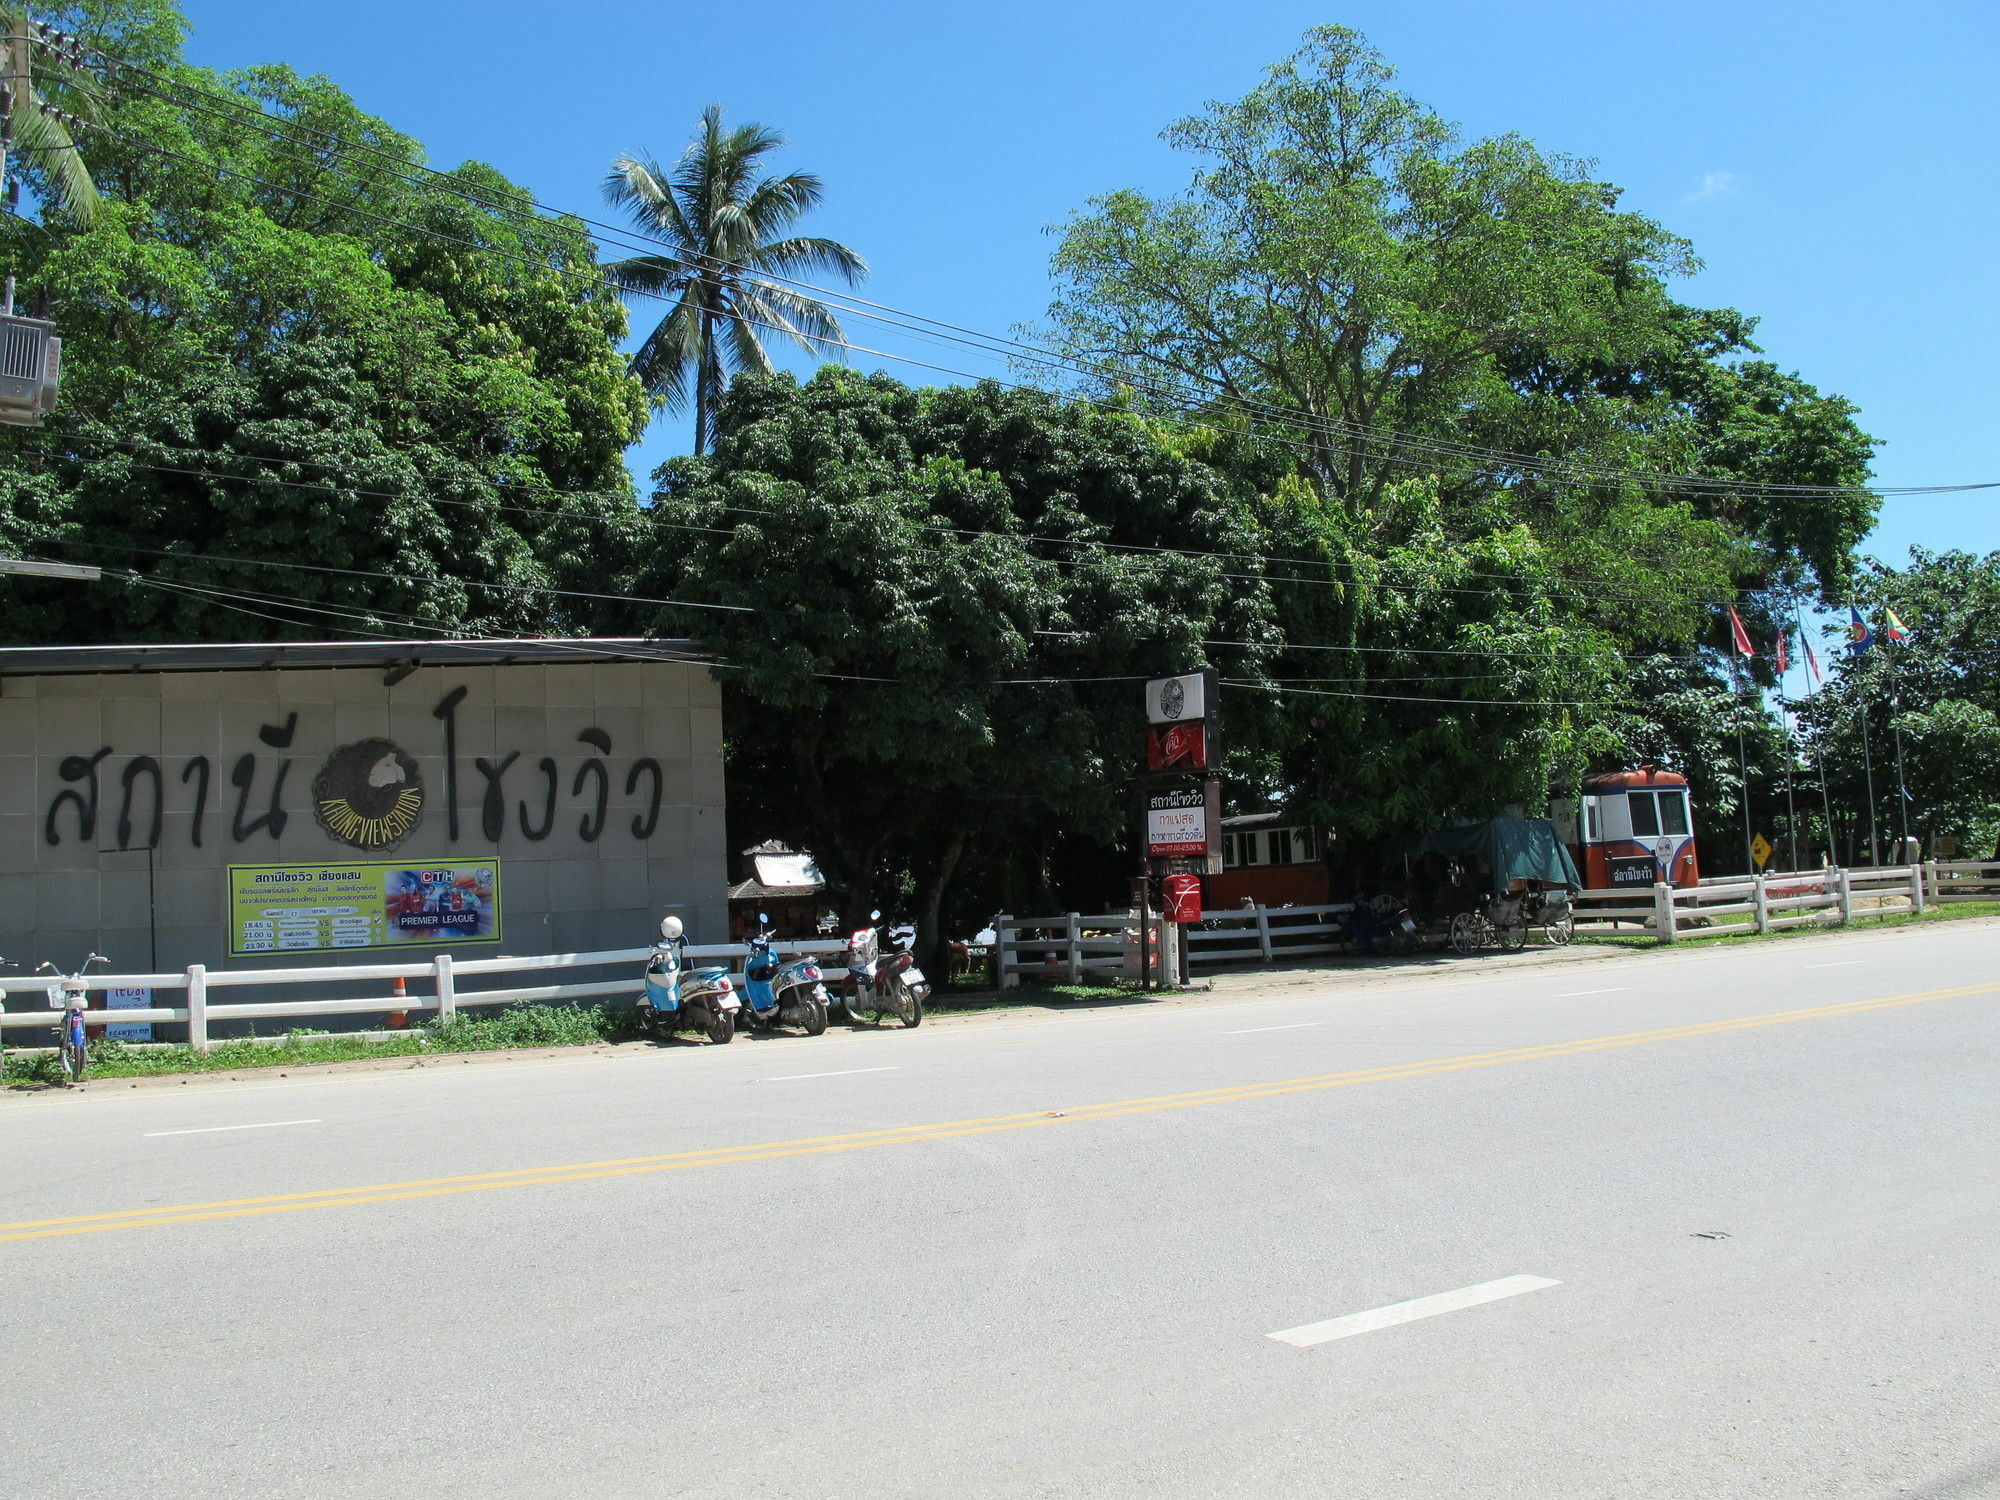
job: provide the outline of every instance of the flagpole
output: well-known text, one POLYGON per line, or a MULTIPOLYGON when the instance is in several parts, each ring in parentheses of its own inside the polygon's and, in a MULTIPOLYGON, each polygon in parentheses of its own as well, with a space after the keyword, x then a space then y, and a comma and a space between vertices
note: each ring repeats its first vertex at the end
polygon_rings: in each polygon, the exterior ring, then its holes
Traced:
POLYGON ((1744 730, 1745 707, 1743 699, 1743 671, 1741 657, 1736 656, 1736 666, 1738 685, 1736 722, 1739 753, 1739 766, 1746 860, 1746 874, 1756 874, 1756 865, 1752 849, 1753 839, 1744 730))
MULTIPOLYGON (((1826 864, 1835 864, 1835 828, 1831 813, 1830 789, 1828 785, 1819 739, 1812 741, 1816 773, 1820 782, 1827 839, 1826 864)), ((1806 655, 1809 680, 1817 679, 1818 675, 1816 660, 1811 653, 1804 629, 1802 607, 1795 603, 1795 617, 1802 654, 1806 655)))
POLYGON ((1793 772, 1796 753, 1791 717, 1784 684, 1781 679, 1779 686, 1779 699, 1782 725, 1784 729, 1786 758, 1785 767, 1788 840, 1790 847, 1790 868, 1795 871, 1801 868, 1797 835, 1797 817, 1794 796, 1793 772))
POLYGON ((1864 761, 1864 772, 1869 822, 1869 843, 1872 865, 1880 866, 1877 814, 1872 775, 1872 754, 1868 736, 1866 682, 1863 676, 1858 684, 1860 729, 1864 761))
POLYGON ((1900 731, 1900 654, 1895 636, 1889 636, 1892 698, 1891 728, 1894 739, 1898 794, 1899 828, 1901 843, 1897 857, 1899 862, 1908 857, 1909 829, 1909 796, 1905 777, 1902 739, 1900 731))

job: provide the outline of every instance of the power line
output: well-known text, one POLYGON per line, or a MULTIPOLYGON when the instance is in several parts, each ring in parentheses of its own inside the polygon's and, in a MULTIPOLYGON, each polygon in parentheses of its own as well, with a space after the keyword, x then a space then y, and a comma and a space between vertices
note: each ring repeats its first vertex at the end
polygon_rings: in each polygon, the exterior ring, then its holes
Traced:
MULTIPOLYGON (((1322 418, 1221 391, 1220 403, 1247 414, 1332 437, 1406 448, 1416 452, 1551 475, 1571 475, 1687 491, 1800 497, 1823 494, 1920 495, 2000 487, 1996 484, 1896 487, 1785 484, 1701 475, 1672 474, 1542 456, 1418 436, 1369 425, 1322 418)), ((381 159, 404 185, 446 192, 490 212, 511 201, 517 213, 543 228, 543 212, 595 229, 594 237, 623 251, 634 249, 633 240, 684 256, 668 241, 544 204, 526 195, 479 194, 461 185, 454 176, 371 145, 350 143, 335 135, 273 116, 259 106, 231 99, 221 109, 141 88, 137 90, 180 108, 201 112, 260 132, 282 144, 288 131, 317 137, 351 159, 357 151, 381 159)), ((1004 359, 1024 359, 1089 379, 1134 380, 1130 370, 1092 368, 1058 352, 913 313, 766 268, 715 257, 695 258, 809 291, 827 300, 849 304, 841 310, 923 335, 907 318, 944 331, 948 340, 1004 359)), ((191 86, 108 56, 105 63, 193 94, 191 86)), ((827 339, 837 346, 899 360, 907 357, 827 339)), ((915 360, 905 361, 968 379, 982 378, 915 360)), ((600 279, 623 295, 655 295, 600 279)), ((274 191, 325 200, 296 189, 261 183, 274 191)))

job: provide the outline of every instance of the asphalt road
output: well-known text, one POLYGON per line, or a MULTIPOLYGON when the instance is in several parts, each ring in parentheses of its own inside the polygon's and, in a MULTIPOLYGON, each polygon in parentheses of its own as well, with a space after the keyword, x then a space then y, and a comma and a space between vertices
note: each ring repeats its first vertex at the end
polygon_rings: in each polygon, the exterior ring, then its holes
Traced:
POLYGON ((2000 926, 1982 922, 1377 983, 1228 994, 1192 1003, 550 1060, 1 1099, 0 1493, 26 1496, 743 1496, 1964 1497, 2000 1495, 2000 1209, 2000 926))

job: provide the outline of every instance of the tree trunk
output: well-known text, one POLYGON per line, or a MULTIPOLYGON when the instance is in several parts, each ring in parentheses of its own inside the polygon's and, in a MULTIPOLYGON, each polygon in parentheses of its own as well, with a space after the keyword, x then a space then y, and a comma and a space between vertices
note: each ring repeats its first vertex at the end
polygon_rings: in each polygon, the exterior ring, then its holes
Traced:
POLYGON ((965 849, 967 840, 963 830, 955 830, 945 835, 935 865, 924 876, 918 890, 919 909, 915 950, 919 962, 935 979, 950 972, 942 951, 941 908, 965 849))

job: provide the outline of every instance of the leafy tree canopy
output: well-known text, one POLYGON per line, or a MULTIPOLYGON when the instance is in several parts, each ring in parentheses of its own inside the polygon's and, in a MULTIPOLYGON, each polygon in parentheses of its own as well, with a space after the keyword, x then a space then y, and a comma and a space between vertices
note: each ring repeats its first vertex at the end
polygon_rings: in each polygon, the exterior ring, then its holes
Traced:
MULTIPOLYGON (((829 368, 802 386, 789 377, 740 377, 721 412, 715 453, 664 465, 650 512, 632 526, 634 592, 734 608, 661 612, 651 629, 695 632, 722 657, 742 834, 809 846, 846 892, 851 915, 882 898, 891 869, 914 870, 919 908, 932 934, 955 870, 968 858, 1014 863, 1018 892, 1047 896, 1042 870, 1055 836, 1070 832, 1111 844, 1130 828, 1130 773, 1143 743, 1138 680, 1221 660, 1230 678, 1255 681, 1272 631, 1268 593, 1252 556, 1256 535, 1208 467, 1179 453, 1150 420, 993 385, 931 391, 829 368)), ((1252 741, 1260 704, 1243 692, 1240 719, 1252 741)))
MULTIPOLYGON (((553 522, 630 510, 622 453, 645 423, 645 397, 615 349, 626 323, 580 226, 530 217, 519 189, 476 162, 425 182, 421 149, 328 83, 273 66, 224 75, 177 61, 181 16, 166 0, 92 0, 63 19, 98 48, 145 64, 144 75, 114 68, 84 145, 104 201, 89 224, 51 204, 38 227, 17 225, 0 243, 25 302, 55 316, 65 340, 62 405, 41 429, 0 436, 0 539, 20 549, 121 564, 200 588, 299 595, 340 613, 310 616, 285 603, 232 602, 264 616, 253 625, 206 595, 121 584, 10 589, 0 629, 12 640, 176 640, 440 627, 510 634, 559 624, 535 589, 564 558, 536 547, 553 522), (289 572, 200 560, 193 553, 284 560, 389 577, 289 572)), ((571 546, 593 534, 595 524, 562 529, 571 546)))

